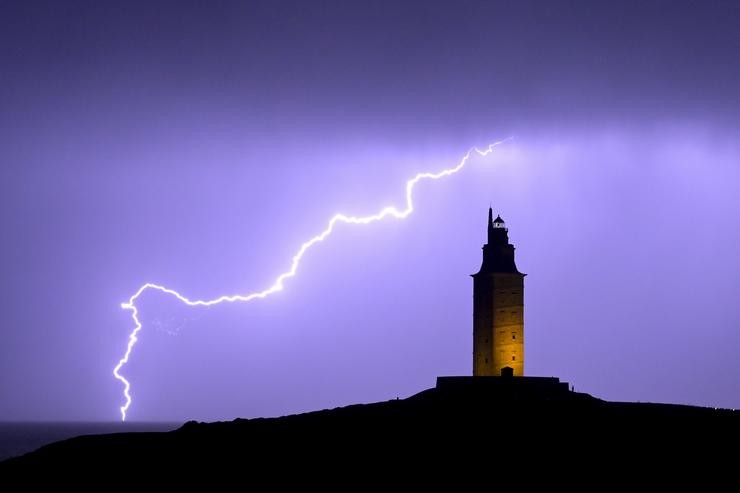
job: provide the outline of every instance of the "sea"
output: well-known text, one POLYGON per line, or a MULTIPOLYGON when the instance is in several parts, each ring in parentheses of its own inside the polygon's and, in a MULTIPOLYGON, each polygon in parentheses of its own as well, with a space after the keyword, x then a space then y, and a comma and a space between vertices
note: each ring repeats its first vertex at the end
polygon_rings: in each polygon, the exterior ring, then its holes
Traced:
POLYGON ((128 432, 163 432, 175 430, 184 423, 162 422, 41 422, 0 422, 0 461, 30 452, 50 443, 82 435, 89 435, 128 432))

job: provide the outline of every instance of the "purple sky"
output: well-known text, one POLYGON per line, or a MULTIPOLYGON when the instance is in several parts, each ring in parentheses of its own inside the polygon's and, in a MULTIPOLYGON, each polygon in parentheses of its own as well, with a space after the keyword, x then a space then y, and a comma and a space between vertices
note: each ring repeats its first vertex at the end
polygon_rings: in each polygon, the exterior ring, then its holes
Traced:
POLYGON ((279 414, 406 396, 434 385, 435 376, 472 372, 472 274, 479 268, 489 202, 507 222, 525 283, 526 373, 564 379, 601 398, 740 407, 740 63, 740 6, 735 2, 479 2, 182 2, 0 2, 0 374, 0 420, 116 420, 124 397, 111 371, 125 348, 132 320, 119 306, 144 282, 162 283, 196 299, 263 290, 287 267, 299 244, 323 229, 333 213, 370 214, 387 205, 403 206, 405 181, 417 173, 453 167, 471 145, 483 146, 511 135, 516 139, 485 159, 475 159, 458 175, 416 187, 415 213, 406 220, 339 228, 327 242, 312 250, 284 291, 266 300, 204 309, 186 308, 166 296, 149 292, 140 302, 144 330, 124 373, 134 386, 129 420, 227 419, 279 414))

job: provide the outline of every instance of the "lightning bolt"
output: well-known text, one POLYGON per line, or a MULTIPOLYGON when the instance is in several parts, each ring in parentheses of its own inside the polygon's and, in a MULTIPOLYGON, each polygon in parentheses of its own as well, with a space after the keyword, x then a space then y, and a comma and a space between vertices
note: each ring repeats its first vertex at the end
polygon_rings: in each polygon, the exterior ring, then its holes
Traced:
POLYGON ((278 276, 272 285, 263 290, 243 295, 222 296, 211 300, 191 300, 173 289, 153 283, 144 284, 125 302, 121 304, 121 308, 130 312, 135 327, 129 336, 125 353, 113 370, 114 377, 123 383, 124 389, 125 404, 120 407, 122 421, 125 421, 127 412, 132 402, 130 382, 119 372, 129 361, 132 351, 138 340, 138 333, 143 329, 136 302, 147 290, 156 290, 173 296, 186 305, 207 307, 221 303, 246 302, 267 297, 284 289, 285 281, 295 276, 301 261, 310 248, 323 241, 332 234, 337 224, 369 224, 390 217, 397 219, 405 219, 414 211, 413 202, 413 189, 422 180, 435 180, 458 173, 463 168, 474 153, 484 157, 493 152, 494 148, 513 138, 509 138, 489 144, 484 150, 473 147, 464 155, 456 166, 434 173, 420 173, 406 182, 406 204, 404 209, 400 210, 394 206, 383 207, 378 213, 367 216, 349 216, 339 213, 332 216, 325 229, 302 244, 293 258, 290 269, 278 276))

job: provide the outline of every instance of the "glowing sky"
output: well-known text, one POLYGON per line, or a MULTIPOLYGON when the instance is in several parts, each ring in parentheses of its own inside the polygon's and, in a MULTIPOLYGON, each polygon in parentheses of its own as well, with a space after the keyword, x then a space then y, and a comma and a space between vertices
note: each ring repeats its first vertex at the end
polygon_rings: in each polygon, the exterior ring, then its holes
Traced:
POLYGON ((526 372, 558 376, 601 398, 740 407, 740 261, 739 134, 740 65, 739 7, 728 3, 636 2, 631 8, 596 2, 418 2, 239 2, 232 4, 56 2, 0 3, 0 215, 3 227, 0 269, 0 419, 117 419, 122 386, 110 375, 132 329, 129 314, 119 308, 144 282, 158 282, 203 299, 264 289, 284 270, 300 244, 321 230, 334 213, 369 215, 386 205, 404 206, 406 180, 418 173, 453 167, 467 150, 513 135, 516 139, 452 177, 416 186, 414 214, 403 221, 337 229, 331 240, 306 256, 299 275, 275 296, 247 304, 191 309, 158 292, 142 297, 140 308, 145 329, 125 373, 136 385, 131 420, 216 419, 270 415, 406 396, 433 385, 436 375, 471 373, 472 282, 468 275, 479 269, 488 203, 507 221, 520 270, 525 273, 526 372))

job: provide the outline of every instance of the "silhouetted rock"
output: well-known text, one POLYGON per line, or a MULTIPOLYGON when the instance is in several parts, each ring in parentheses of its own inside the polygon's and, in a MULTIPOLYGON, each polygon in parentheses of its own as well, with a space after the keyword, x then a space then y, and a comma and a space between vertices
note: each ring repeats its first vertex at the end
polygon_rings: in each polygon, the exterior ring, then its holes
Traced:
POLYGON ((611 473, 631 474, 644 468, 655 473, 658 462, 668 460, 675 467, 684 463, 693 467, 711 461, 717 467, 729 458, 715 447, 719 441, 734 443, 738 437, 740 413, 729 410, 663 404, 613 403, 568 390, 568 385, 553 379, 486 378, 442 377, 437 386, 406 399, 345 407, 269 419, 239 419, 229 422, 202 423, 191 420, 176 431, 165 433, 128 433, 79 437, 47 445, 36 451, 0 464, 0 472, 43 481, 45 471, 63 471, 61 478, 71 482, 94 475, 105 474, 124 479, 174 476, 180 481, 186 478, 242 479, 287 482, 300 481, 309 473, 314 482, 321 477, 336 479, 339 473, 390 479, 399 474, 460 474, 484 485, 486 475, 469 477, 472 471, 539 470, 577 469, 584 467, 611 473))

